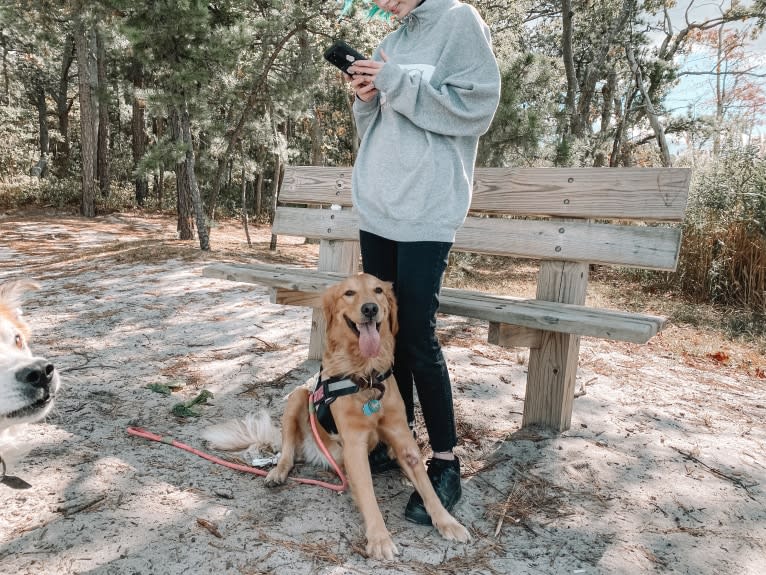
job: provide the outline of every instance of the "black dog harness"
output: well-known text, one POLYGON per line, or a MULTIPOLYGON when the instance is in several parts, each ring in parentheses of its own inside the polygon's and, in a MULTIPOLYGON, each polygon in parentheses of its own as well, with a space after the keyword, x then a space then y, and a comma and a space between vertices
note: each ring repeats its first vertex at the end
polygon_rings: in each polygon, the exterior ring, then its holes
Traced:
POLYGON ((384 381, 392 375, 392 367, 383 373, 373 372, 368 379, 357 376, 336 376, 323 380, 321 378, 322 371, 320 367, 315 390, 311 395, 311 400, 314 406, 320 425, 330 434, 338 433, 329 405, 339 397, 355 393, 365 389, 374 389, 380 392, 379 396, 366 402, 362 408, 365 415, 371 415, 379 410, 381 400, 385 392, 384 381))

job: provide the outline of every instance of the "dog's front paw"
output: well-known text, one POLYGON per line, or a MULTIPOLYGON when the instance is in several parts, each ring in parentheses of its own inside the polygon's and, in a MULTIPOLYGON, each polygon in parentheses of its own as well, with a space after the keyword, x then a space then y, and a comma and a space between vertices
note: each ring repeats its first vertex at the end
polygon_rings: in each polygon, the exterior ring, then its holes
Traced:
POLYGON ((393 560, 395 555, 400 554, 389 533, 385 529, 383 533, 368 534, 367 538, 366 553, 369 558, 380 559, 393 560))
POLYGON ((446 539, 464 543, 471 540, 471 536, 467 529, 462 525, 453 517, 449 515, 443 520, 438 522, 434 522, 435 526, 441 535, 446 539))
POLYGON ((269 471, 265 478, 265 485, 269 487, 273 487, 277 486, 282 485, 286 482, 289 473, 289 469, 281 469, 278 465, 269 471))

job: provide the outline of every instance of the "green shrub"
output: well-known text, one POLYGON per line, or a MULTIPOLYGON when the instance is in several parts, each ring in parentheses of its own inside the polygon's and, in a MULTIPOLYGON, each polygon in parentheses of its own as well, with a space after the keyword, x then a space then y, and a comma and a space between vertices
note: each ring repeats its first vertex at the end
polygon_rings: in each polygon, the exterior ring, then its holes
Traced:
POLYGON ((694 172, 684 230, 684 237, 677 276, 678 285, 685 294, 695 298, 731 306, 740 306, 762 313, 766 310, 766 161, 757 155, 754 147, 726 149, 718 159, 714 159, 694 172))

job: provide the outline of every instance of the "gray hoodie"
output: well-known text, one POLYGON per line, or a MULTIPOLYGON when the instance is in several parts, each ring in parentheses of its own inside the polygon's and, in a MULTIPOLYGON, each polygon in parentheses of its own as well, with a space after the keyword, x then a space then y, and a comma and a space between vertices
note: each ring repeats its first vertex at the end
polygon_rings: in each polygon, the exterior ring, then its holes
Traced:
POLYGON ((489 29, 474 8, 457 0, 427 0, 406 16, 399 28, 387 36, 375 52, 373 59, 381 61, 380 50, 384 50, 389 59, 378 74, 375 83, 379 93, 371 102, 354 101, 354 113, 361 142, 352 177, 353 202, 359 216, 361 229, 395 241, 430 241, 453 242, 458 228, 462 225, 470 205, 474 165, 479 136, 488 130, 499 100, 500 76, 492 50, 489 29))

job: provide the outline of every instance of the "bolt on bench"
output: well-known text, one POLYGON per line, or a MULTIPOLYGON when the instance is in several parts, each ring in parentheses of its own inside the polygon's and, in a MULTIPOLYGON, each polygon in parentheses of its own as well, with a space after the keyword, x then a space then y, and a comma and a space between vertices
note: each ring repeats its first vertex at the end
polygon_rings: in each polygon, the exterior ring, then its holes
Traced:
MULTIPOLYGON (((538 425, 564 432, 570 425, 581 336, 644 344, 662 329, 667 319, 657 316, 584 306, 590 264, 672 271, 676 268, 681 240, 680 226, 666 225, 683 221, 689 189, 690 170, 682 168, 476 168, 470 214, 457 235, 453 250, 540 260, 536 298, 516 298, 448 288, 441 289, 439 312, 488 321, 488 342, 507 347, 530 347, 522 426, 538 425)), ((287 167, 272 229, 273 234, 320 239, 318 270, 267 264, 216 264, 204 267, 203 276, 268 285, 273 303, 314 307, 309 358, 321 358, 324 323, 319 306, 321 292, 339 279, 359 271, 358 221, 351 207, 351 168, 317 167, 287 167)))

